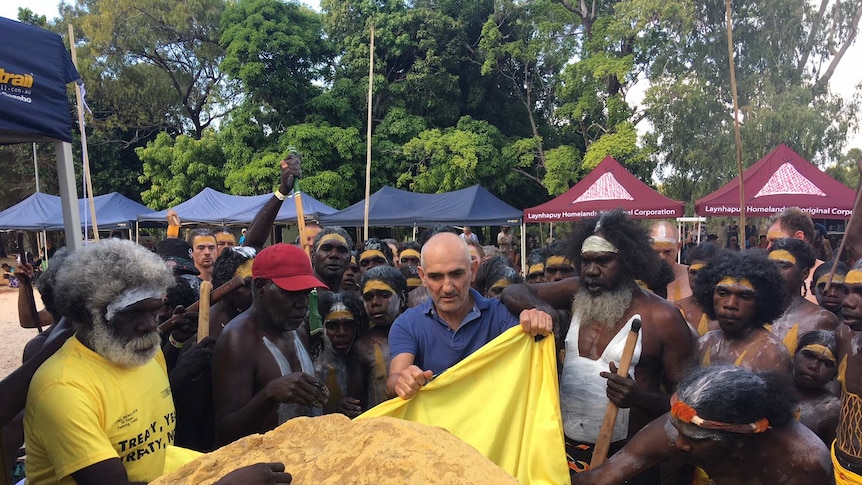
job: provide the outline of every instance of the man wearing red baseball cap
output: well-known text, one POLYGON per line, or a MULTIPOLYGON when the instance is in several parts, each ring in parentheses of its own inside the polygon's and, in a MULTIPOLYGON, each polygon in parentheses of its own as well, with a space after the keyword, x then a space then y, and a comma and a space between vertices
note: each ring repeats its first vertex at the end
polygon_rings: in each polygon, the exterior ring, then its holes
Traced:
POLYGON ((294 417, 320 414, 320 407, 328 400, 328 391, 324 383, 315 377, 312 360, 308 351, 308 333, 298 329, 307 317, 310 291, 315 288, 327 289, 326 285, 315 277, 308 256, 299 247, 281 243, 268 247, 257 254, 252 266, 252 292, 253 302, 250 308, 229 322, 218 339, 213 356, 213 395, 216 425, 216 447, 251 434, 265 432, 294 417))

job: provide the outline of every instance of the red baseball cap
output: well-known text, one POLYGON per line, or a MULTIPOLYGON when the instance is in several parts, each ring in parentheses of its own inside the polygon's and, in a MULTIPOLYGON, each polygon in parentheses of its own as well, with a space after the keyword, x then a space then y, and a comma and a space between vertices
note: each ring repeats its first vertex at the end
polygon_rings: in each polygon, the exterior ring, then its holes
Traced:
POLYGON ((262 278, 271 280, 280 288, 287 291, 300 291, 318 288, 328 289, 328 287, 314 276, 309 258, 303 250, 295 246, 283 243, 279 243, 270 246, 259 252, 255 258, 252 267, 252 278, 262 278))

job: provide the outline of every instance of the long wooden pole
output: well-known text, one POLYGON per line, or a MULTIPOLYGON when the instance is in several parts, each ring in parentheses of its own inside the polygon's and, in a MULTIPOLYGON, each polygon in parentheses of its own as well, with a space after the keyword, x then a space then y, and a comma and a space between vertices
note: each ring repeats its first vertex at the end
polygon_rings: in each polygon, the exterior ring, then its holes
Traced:
POLYGON ((368 93, 367 98, 367 141, 365 193, 364 218, 364 238, 366 241, 369 237, 369 217, 370 195, 371 161, 372 163, 372 107, 373 85, 374 61, 374 49, 375 31, 373 22, 370 27, 369 69, 368 93))
MULTIPOLYGON (((617 416, 619 410, 615 402, 609 401, 606 411, 593 452, 590 465, 591 469, 597 467, 606 461, 617 416)), ((624 347, 619 367, 617 370, 617 375, 623 377, 627 377, 637 342, 638 336, 642 323, 639 314, 632 317, 631 326, 624 347)))
POLYGON ((726 12, 727 34, 731 88, 734 114, 734 124, 737 166, 739 178, 740 214, 739 213, 740 229, 743 235, 746 226, 745 217, 745 205, 741 139, 739 119, 739 109, 735 71, 735 60, 732 33, 732 17, 731 0, 725 0, 726 12))
POLYGON ((200 288, 200 294, 198 319, 197 342, 201 342, 205 338, 209 336, 210 332, 210 311, 211 303, 212 283, 208 281, 202 281, 200 288))
MULTIPOLYGON (((98 225, 93 197, 94 197, 90 170, 84 118, 84 111, 83 98, 80 84, 75 83, 75 88, 77 104, 78 120, 81 138, 84 176, 85 178, 86 191, 89 195, 89 205, 92 223, 93 237, 95 241, 99 241, 98 225)), ((76 54, 75 41, 73 26, 69 24, 68 29, 71 57, 76 69, 78 69, 76 54)))

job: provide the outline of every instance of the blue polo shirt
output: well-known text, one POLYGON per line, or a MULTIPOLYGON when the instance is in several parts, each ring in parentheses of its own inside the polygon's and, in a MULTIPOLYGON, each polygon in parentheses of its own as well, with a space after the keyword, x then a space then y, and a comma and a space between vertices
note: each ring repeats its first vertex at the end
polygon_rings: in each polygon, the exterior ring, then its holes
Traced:
POLYGON ((403 353, 414 354, 414 365, 424 370, 432 370, 437 375, 465 358, 513 326, 519 324, 519 319, 514 315, 498 300, 483 297, 477 291, 470 289, 474 304, 472 309, 464 318, 457 331, 453 331, 446 322, 439 317, 430 298, 418 306, 407 310, 398 317, 393 324, 389 334, 389 345, 392 358, 403 353))

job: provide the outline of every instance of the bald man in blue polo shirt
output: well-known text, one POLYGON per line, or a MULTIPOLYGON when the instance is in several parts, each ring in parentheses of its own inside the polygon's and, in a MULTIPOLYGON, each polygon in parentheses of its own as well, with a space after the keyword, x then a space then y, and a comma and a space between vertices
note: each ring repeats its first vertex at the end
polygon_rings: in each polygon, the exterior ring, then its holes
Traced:
POLYGON ((420 277, 430 296, 423 304, 407 310, 394 321, 389 336, 391 358, 387 390, 390 395, 409 399, 428 381, 463 359, 511 327, 520 324, 525 333, 533 335, 548 335, 552 329, 552 319, 547 313, 535 309, 525 310, 517 317, 508 311, 498 300, 485 298, 470 287, 472 276, 478 268, 479 261, 472 262, 467 244, 456 234, 442 233, 434 236, 423 246, 418 270, 420 277))

